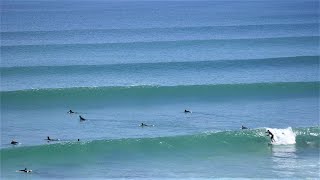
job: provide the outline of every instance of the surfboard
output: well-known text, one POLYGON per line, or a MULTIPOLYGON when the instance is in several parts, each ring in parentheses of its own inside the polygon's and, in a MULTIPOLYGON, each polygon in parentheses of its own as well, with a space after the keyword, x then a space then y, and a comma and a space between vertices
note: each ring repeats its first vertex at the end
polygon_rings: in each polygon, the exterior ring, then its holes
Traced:
POLYGON ((24 171, 16 170, 16 172, 27 173, 31 173, 33 171, 31 170, 27 170, 26 172, 24 171))
POLYGON ((52 141, 60 141, 60 139, 53 139, 47 140, 49 139, 45 139, 43 140, 52 141))

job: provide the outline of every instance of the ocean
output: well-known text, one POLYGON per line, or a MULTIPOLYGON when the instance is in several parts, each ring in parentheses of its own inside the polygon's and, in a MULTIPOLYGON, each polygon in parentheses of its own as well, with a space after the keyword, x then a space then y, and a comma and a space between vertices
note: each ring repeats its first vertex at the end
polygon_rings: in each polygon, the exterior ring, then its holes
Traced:
POLYGON ((320 51, 320 8, 318 0, 233 0, 191 1, 187 0, 169 1, 144 1, 87 0, 79 1, 1 0, 1 141, 0 145, 1 179, 202 179, 225 178, 320 179, 320 149, 319 104, 320 81, 319 77, 320 51), (266 130, 273 133, 275 142, 271 142, 266 130), (18 172, 23 168, 32 169, 31 173, 18 172), (18 141, 16 145, 10 144, 12 140, 18 141), (87 120, 80 122, 79 115, 87 120), (48 136, 56 141, 46 141, 48 136), (142 122, 149 126, 140 126, 142 122), (241 129, 242 125, 249 129, 241 129))

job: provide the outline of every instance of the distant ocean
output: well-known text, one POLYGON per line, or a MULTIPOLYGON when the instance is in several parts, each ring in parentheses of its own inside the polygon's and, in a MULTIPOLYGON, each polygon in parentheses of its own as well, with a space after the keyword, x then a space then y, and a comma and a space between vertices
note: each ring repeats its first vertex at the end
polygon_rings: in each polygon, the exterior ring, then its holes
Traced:
POLYGON ((320 37, 320 16, 319 1, 307 0, 285 0, 175 1, 79 1, 1 0, 1 144, 0 148, 1 170, 1 179, 159 179, 264 178, 303 178, 320 179, 320 132, 319 121, 320 81, 319 77, 320 37), (269 130, 274 134, 275 142, 271 145, 265 130, 269 130), (32 173, 16 172, 23 168, 33 169, 32 173), (17 145, 10 145, 11 140, 19 141, 17 145), (46 141, 47 136, 58 141, 46 141), (79 121, 80 115, 87 120, 79 121), (149 125, 141 128, 141 123, 149 125), (69 109, 76 113, 68 114, 69 109), (242 131, 241 126, 249 127, 242 131))

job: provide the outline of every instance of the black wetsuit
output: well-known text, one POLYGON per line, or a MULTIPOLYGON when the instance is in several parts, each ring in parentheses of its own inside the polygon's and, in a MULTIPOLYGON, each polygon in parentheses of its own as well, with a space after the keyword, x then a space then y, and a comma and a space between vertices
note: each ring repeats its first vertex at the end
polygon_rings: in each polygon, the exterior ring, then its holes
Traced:
POLYGON ((142 122, 140 126, 142 127, 147 126, 149 125, 147 125, 143 123, 142 122))
POLYGON ((26 173, 31 171, 29 169, 28 171, 26 167, 25 169, 21 170, 18 171, 25 172, 26 172, 26 173))
POLYGON ((274 136, 269 130, 265 133, 268 133, 267 137, 268 136, 270 135, 271 142, 272 142, 276 141, 274 140, 274 136))
POLYGON ((11 144, 16 145, 14 144, 18 144, 19 143, 15 141, 11 141, 11 144))

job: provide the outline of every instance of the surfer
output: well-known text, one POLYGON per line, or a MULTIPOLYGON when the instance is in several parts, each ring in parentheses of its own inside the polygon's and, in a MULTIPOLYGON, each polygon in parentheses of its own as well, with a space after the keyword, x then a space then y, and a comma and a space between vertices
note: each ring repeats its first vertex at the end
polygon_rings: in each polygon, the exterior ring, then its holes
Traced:
POLYGON ((241 129, 248 129, 248 128, 242 125, 241 129))
POLYGON ((80 141, 80 139, 77 140, 80 141))
POLYGON ((14 145, 18 144, 18 142, 13 140, 12 139, 11 144, 14 145))
POLYGON ((71 110, 69 110, 68 112, 69 114, 76 113, 71 110))
POLYGON ((267 137, 268 136, 270 135, 271 142, 272 142, 276 141, 274 139, 274 135, 269 131, 271 130, 268 130, 264 133, 268 133, 267 137))
POLYGON ((22 170, 18 170, 21 172, 25 172, 28 173, 33 171, 31 170, 27 170, 27 168, 26 168, 22 170))
POLYGON ((51 141, 60 141, 60 139, 51 139, 48 135, 46 140, 45 138, 45 140, 49 141, 47 142, 51 141))
POLYGON ((141 123, 140 127, 141 125, 141 127, 148 126, 147 124, 141 123))
POLYGON ((79 114, 80 121, 85 121, 87 119, 84 118, 80 115, 79 114))
POLYGON ((185 109, 184 112, 185 113, 191 113, 191 111, 185 109))

